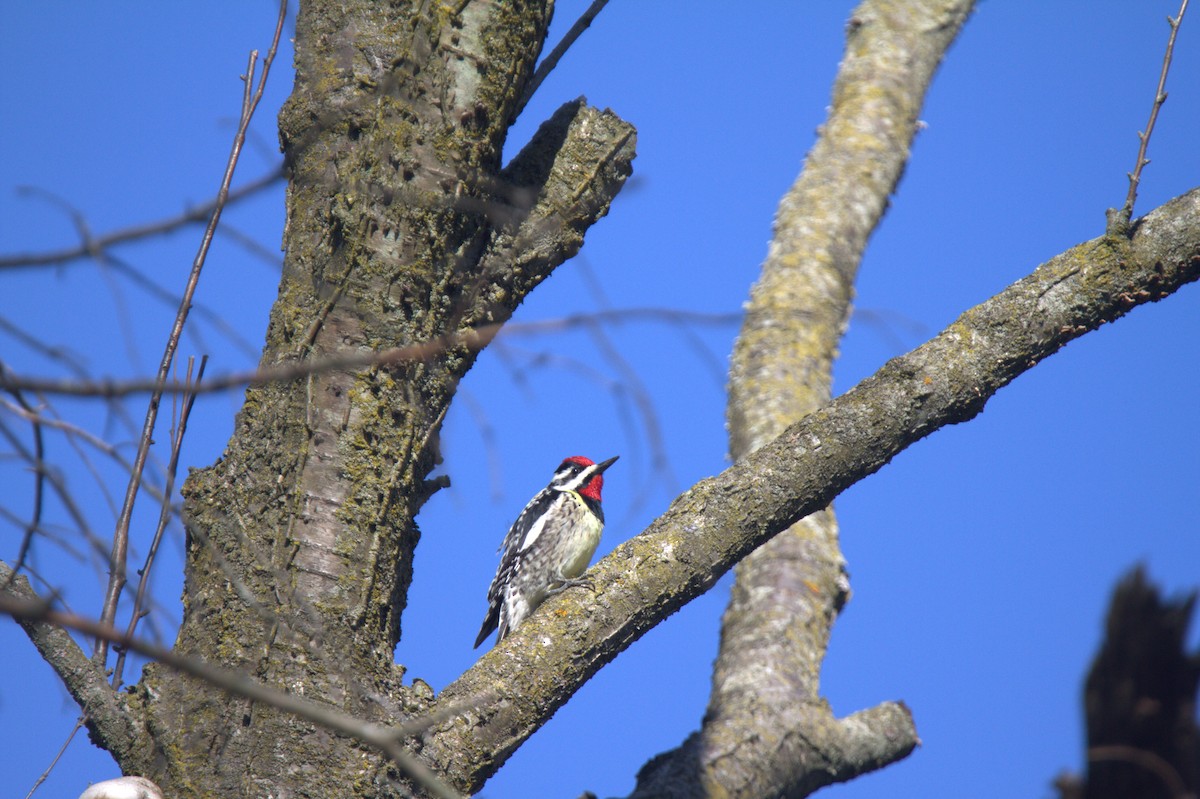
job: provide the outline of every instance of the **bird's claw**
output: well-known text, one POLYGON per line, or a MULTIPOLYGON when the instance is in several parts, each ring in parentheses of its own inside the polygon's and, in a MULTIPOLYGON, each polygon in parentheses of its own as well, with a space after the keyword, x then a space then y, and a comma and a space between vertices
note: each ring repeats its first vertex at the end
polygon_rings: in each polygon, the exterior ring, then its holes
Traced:
POLYGON ((561 577, 556 581, 556 585, 548 590, 548 594, 555 595, 573 587, 584 587, 594 591, 594 585, 591 575, 585 574, 576 578, 569 578, 561 577))

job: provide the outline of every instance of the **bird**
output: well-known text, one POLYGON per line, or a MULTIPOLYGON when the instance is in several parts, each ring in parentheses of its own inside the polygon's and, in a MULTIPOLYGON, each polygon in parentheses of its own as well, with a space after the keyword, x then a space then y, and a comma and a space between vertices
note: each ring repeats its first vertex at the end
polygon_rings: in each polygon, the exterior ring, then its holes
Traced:
POLYGON ((127 776, 91 784, 80 796, 79 799, 163 799, 163 793, 157 785, 148 779, 138 776, 127 776))
POLYGON ((561 462, 548 485, 530 500, 509 529, 500 548, 500 563, 488 590, 488 610, 475 643, 475 649, 494 631, 498 629, 497 643, 508 635, 549 596, 569 587, 588 583, 579 577, 587 568, 600 540, 604 521, 601 498, 605 472, 620 456, 596 463, 584 456, 570 456, 561 462))

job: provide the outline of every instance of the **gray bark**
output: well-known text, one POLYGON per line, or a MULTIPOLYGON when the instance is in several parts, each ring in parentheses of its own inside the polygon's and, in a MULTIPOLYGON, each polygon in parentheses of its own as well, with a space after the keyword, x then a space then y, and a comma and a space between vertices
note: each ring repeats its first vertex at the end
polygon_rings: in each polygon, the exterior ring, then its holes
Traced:
MULTIPOLYGON (((739 460, 830 400, 833 362, 848 314, 858 267, 869 236, 880 221, 907 162, 923 101, 936 69, 972 8, 971 0, 893 3, 867 0, 854 11, 828 117, 801 175, 780 203, 768 256, 752 292, 732 359, 727 413, 731 456, 739 460)), ((738 564, 730 603, 724 617, 710 700, 700 729, 677 749, 654 758, 640 773, 634 797, 703 797, 717 792, 730 797, 805 796, 824 785, 853 778, 906 756, 919 742, 912 719, 904 705, 891 702, 838 721, 819 694, 820 670, 834 620, 849 596, 849 584, 838 540, 837 522, 831 507, 816 512, 777 535, 738 564)))
MULTIPOLYGON (((481 777, 491 773, 593 674, 668 615, 706 591, 744 557, 799 520, 827 506, 842 490, 879 469, 906 447, 944 426, 971 420, 998 390, 1074 339, 1120 317, 1138 305, 1156 301, 1200 278, 1200 192, 1198 188, 1136 220, 1133 237, 1105 236, 1081 244, 1056 257, 990 300, 969 310, 928 343, 887 363, 876 373, 719 474, 698 483, 678 497, 645 531, 618 547, 591 570, 596 595, 569 592, 553 599, 441 694, 434 708, 452 707, 495 688, 493 696, 428 735, 425 754, 437 770, 454 775, 456 783, 472 779, 474 764, 485 763, 481 777)), ((886 734, 903 734, 890 716, 869 721, 886 734)))
MULTIPOLYGON (((460 791, 472 792, 601 666, 751 553, 934 429, 972 418, 998 389, 1072 339, 1200 277, 1200 191, 1179 198, 1133 223, 1131 237, 1109 236, 1074 247, 991 300, 967 312, 942 334, 819 410, 755 441, 732 468, 685 491, 652 526, 596 565, 595 593, 566 591, 438 696, 401 686, 402 669, 392 663, 418 538, 414 515, 437 486, 429 481, 442 417, 478 349, 531 290, 578 247, 630 172, 635 133, 627 123, 578 101, 562 107, 506 170, 498 166, 504 134, 546 32, 548 3, 482 2, 395 8, 368 0, 310 1, 297 18, 297 86, 279 121, 289 169, 287 258, 262 360, 265 367, 412 345, 421 357, 366 369, 336 369, 249 390, 222 460, 193 474, 184 489, 188 536, 184 617, 174 655, 198 659, 306 701, 386 727, 434 717, 439 722, 405 742, 436 775, 460 791)), ((394 796, 407 791, 378 736, 356 738, 230 684, 227 691, 154 663, 130 693, 105 696, 102 682, 70 639, 33 624, 29 635, 80 702, 102 709, 88 721, 127 773, 151 777, 170 796, 394 796)), ((901 751, 912 726, 902 705, 886 705, 839 722, 871 730, 827 751, 827 769, 845 776, 875 767, 901 751)), ((790 738, 775 759, 745 760, 746 782, 762 795, 795 779, 771 770, 795 757, 790 738)), ((823 633, 816 627, 806 652, 818 661, 823 633)), ((20 596, 29 586, 5 581, 4 596, 20 596)), ((809 716, 795 730, 816 729, 826 717, 809 716)))
MULTIPOLYGON (((326 370, 295 381, 250 388, 222 460, 191 475, 184 489, 188 533, 184 618, 174 650, 319 701, 365 720, 396 725, 421 712, 429 697, 401 686, 402 669, 392 663, 419 533, 414 516, 437 485, 426 479, 438 461, 438 429, 457 385, 492 326, 503 323, 531 289, 580 248, 585 229, 603 214, 630 171, 634 141, 632 127, 579 101, 563 107, 505 172, 500 170, 500 152, 515 103, 539 53, 551 13, 549 3, 467 3, 454 14, 422 4, 304 2, 296 25, 296 86, 279 119, 289 176, 285 266, 262 361, 265 366, 428 343, 424 357, 376 368, 326 370)), ((126 704, 141 733, 134 745, 112 748, 123 770, 153 777, 170 796, 383 796, 396 794, 395 769, 378 751, 266 704, 235 696, 155 664, 148 667, 126 704)))

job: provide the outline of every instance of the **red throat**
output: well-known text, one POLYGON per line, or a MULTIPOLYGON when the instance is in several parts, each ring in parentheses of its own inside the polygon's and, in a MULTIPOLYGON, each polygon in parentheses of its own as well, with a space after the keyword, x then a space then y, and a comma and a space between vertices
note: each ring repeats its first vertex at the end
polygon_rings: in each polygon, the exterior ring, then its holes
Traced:
POLYGON ((596 474, 589 482, 579 489, 579 494, 583 496, 599 502, 601 501, 601 492, 603 485, 603 474, 596 474))

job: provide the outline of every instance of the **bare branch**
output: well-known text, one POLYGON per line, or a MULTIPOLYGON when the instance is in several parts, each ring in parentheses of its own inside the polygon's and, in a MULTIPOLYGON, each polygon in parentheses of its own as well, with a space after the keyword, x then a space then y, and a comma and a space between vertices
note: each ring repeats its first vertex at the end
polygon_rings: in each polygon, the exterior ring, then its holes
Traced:
MULTIPOLYGON (((286 16, 287 1, 281 0, 277 24, 272 42, 263 61, 258 83, 254 86, 255 69, 258 59, 258 51, 251 51, 247 72, 243 77, 244 87, 241 117, 218 193, 216 204, 191 269, 158 371, 157 382, 165 383, 169 375, 197 285, 225 204, 251 119, 262 97, 270 70, 276 54, 286 16)), ((115 619, 118 603, 125 581, 129 528, 145 464, 149 452, 163 390, 152 392, 133 465, 133 470, 114 533, 110 561, 110 576, 102 607, 101 624, 111 627, 115 619)), ((94 655, 100 663, 106 662, 107 640, 98 637, 94 655)))
MULTIPOLYGON (((81 213, 58 198, 40 189, 25 187, 19 190, 26 194, 47 196, 71 215, 81 233, 82 242, 77 246, 39 253, 18 253, 0 257, 0 270, 62 264, 81 259, 92 258, 115 246, 173 232, 185 225, 207 221, 217 208, 218 198, 214 199, 169 218, 121 229, 99 236, 82 235, 85 228, 80 228, 81 213)), ((237 201, 251 196, 282 181, 284 176, 281 166, 229 192, 224 202, 226 206, 237 201)))
MULTIPOLYGON (((9 587, 0 589, 0 612, 14 617, 31 635, 68 640, 82 662, 73 663, 73 667, 90 675, 99 675, 102 690, 90 681, 86 687, 111 698, 116 696, 95 665, 87 660, 64 629, 72 629, 130 650, 215 686, 231 694, 266 704, 352 737, 380 750, 395 762, 404 772, 432 794, 443 799, 458 799, 459 795, 443 783, 421 762, 399 745, 399 740, 425 725, 419 724, 399 728, 358 719, 326 705, 272 688, 243 673, 224 669, 126 635, 109 625, 52 609, 47 602, 34 594, 22 575, 9 587)), ((39 649, 64 680, 68 679, 63 658, 53 651, 54 661, 36 638, 39 649)), ((98 722, 93 706, 76 695, 76 699, 90 714, 93 723, 98 722)), ((0 561, 0 577, 7 577, 11 570, 0 561)), ((112 710, 124 717, 124 711, 118 706, 112 710)))
POLYGON ((86 717, 82 716, 77 719, 75 724, 61 747, 48 766, 39 776, 35 781, 26 795, 25 799, 30 799, 40 786, 49 776, 73 740, 77 732, 84 726, 86 717))
POLYGON ((1140 142, 1134 170, 1129 175, 1129 188, 1124 205, 1115 215, 1110 211, 1109 222, 1111 233, 1126 229, 1131 218, 1143 168, 1151 162, 1146 157, 1150 139, 1160 110, 1167 97, 1165 88, 1178 30, 1190 0, 1183 0, 1176 18, 1167 17, 1170 30, 1159 79, 1151 112, 1145 131, 1137 133, 1140 142))
POLYGON ((511 116, 515 121, 545 79, 573 44, 590 25, 607 4, 609 0, 594 0, 591 4, 572 26, 547 57, 543 59, 528 82, 521 97, 518 101, 511 116))
POLYGON ((1120 317, 1136 306, 1161 299, 1200 277, 1200 192, 1198 188, 1139 219, 1133 239, 1104 236, 1067 250, 988 301, 968 311, 934 339, 886 365, 875 374, 717 476, 701 482, 679 497, 646 531, 617 548, 590 571, 597 593, 567 592, 553 599, 441 694, 437 702, 456 702, 484 687, 520 684, 521 688, 478 710, 473 727, 461 724, 428 737, 424 753, 449 780, 475 789, 588 678, 661 620, 708 589, 737 562, 791 524, 830 503, 842 490, 876 471, 906 447, 942 427, 974 418, 998 390, 1074 339, 1120 317))
POLYGON ((562 263, 579 252, 585 232, 605 214, 631 172, 636 142, 636 129, 611 112, 588 107, 582 98, 563 104, 510 163, 501 175, 513 194, 532 193, 536 198, 512 224, 497 227, 478 263, 479 276, 467 295, 465 326, 477 327, 506 321, 524 297, 562 263))
POLYGON ((427 342, 373 352, 339 355, 292 362, 250 370, 227 373, 210 378, 197 387, 174 379, 95 380, 55 379, 17 376, 10 371, 0 372, 0 390, 14 389, 71 396, 112 398, 150 392, 210 394, 242 387, 290 381, 327 372, 398 364, 429 359, 452 348, 480 349, 498 336, 536 335, 587 326, 593 321, 662 321, 679 324, 726 325, 736 322, 741 316, 735 313, 715 314, 647 308, 603 311, 529 323, 491 324, 438 337, 427 342))
MULTIPOLYGON (((34 444, 34 458, 36 463, 34 474, 33 506, 29 521, 25 526, 14 572, 18 572, 23 568, 35 535, 41 526, 41 521, 44 505, 44 490, 46 481, 44 440, 41 421, 18 388, 8 390, 25 414, 24 418, 29 421, 32 429, 34 444)), ((7 371, 6 367, 0 362, 0 373, 7 371)))
MULTIPOLYGON (((909 158, 921 108, 935 72, 971 11, 973 0, 914 0, 900 5, 867 0, 853 10, 828 113, 798 179, 780 201, 768 254, 750 296, 730 365, 727 416, 731 456, 738 459, 781 434, 787 427, 830 401, 833 370, 867 240, 878 225, 909 158)), ((658 755, 639 773, 633 797, 684 798, 703 796, 716 784, 732 799, 774 795, 803 796, 831 782, 848 780, 906 757, 917 745, 917 731, 907 707, 891 702, 840 720, 820 695, 821 670, 833 624, 851 593, 833 508, 824 508, 781 532, 738 564, 728 606, 724 614, 709 700, 698 731, 674 750, 658 755)))
POLYGON ((102 556, 106 555, 106 547, 90 525, 87 518, 69 490, 62 475, 50 468, 25 447, 17 436, 0 420, 0 437, 5 438, 21 458, 30 464, 38 473, 43 474, 64 508, 92 551, 102 556))
MULTIPOLYGON (((163 304, 174 307, 180 305, 180 297, 144 274, 128 262, 109 253, 101 253, 96 256, 103 265, 110 268, 163 304)), ((253 360, 259 356, 259 349, 246 340, 231 323, 218 312, 203 303, 195 302, 192 309, 193 314, 206 322, 247 357, 253 360)), ((229 226, 227 220, 221 227, 222 234, 229 235, 229 226)))
MULTIPOLYGON (((87 444, 112 460, 125 471, 130 471, 133 465, 120 453, 119 448, 93 433, 56 416, 48 416, 45 411, 25 408, 6 400, 0 400, 0 406, 23 419, 31 422, 35 421, 44 428, 62 432, 72 444, 93 475, 97 475, 95 470, 91 467, 90 460, 78 445, 79 442, 87 444)), ((164 495, 158 487, 142 482, 142 489, 158 502, 163 501, 164 495)), ((97 483, 102 489, 106 488, 98 476, 97 483)), ((115 517, 117 511, 114 505, 113 512, 115 517)))
MULTIPOLYGON (((143 566, 129 623, 125 634, 127 638, 133 638, 139 621, 149 612, 145 605, 151 572, 162 537, 173 512, 170 500, 173 494, 179 459, 187 424, 195 399, 195 393, 188 393, 184 398, 171 448, 170 458, 166 470, 166 481, 163 489, 160 514, 153 538, 143 566)), ((112 682, 114 689, 121 688, 126 652, 121 650, 113 669, 112 682)), ((204 357, 195 376, 195 384, 201 383, 207 362, 204 357)), ((189 359, 186 382, 192 383, 193 362, 189 359)))
POLYGON ((59 676, 86 716, 88 726, 105 744, 106 748, 131 746, 140 733, 133 720, 122 705, 117 694, 108 683, 100 665, 90 660, 66 630, 46 616, 50 612, 48 603, 34 592, 25 576, 17 574, 4 562, 0 560, 0 611, 12 607, 25 609, 24 615, 12 614, 24 630, 43 658, 59 676))
MULTIPOLYGON (((78 356, 66 348, 49 346, 32 334, 0 316, 0 331, 10 335, 24 346, 41 355, 52 362, 60 364, 79 379, 88 380, 90 375, 78 356)), ((107 407, 110 413, 132 436, 136 436, 137 426, 130 417, 124 405, 108 397, 107 407)), ((0 379, 3 379, 5 370, 0 368, 0 379)), ((45 397, 39 395, 40 400, 45 403, 45 397)), ((122 463, 124 468, 129 468, 127 464, 122 463)), ((18 385, 18 389, 25 388, 18 385)))

